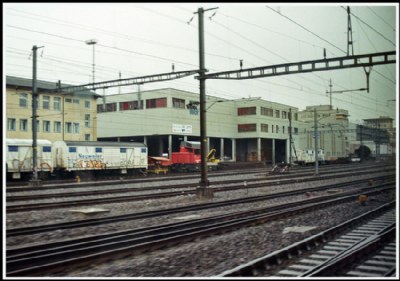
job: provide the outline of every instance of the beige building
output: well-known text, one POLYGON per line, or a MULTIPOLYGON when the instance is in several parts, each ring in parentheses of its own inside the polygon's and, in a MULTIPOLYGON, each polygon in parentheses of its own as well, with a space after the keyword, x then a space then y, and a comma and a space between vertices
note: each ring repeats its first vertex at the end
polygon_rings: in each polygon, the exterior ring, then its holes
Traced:
POLYGON ((392 156, 396 154, 396 129, 393 125, 393 118, 385 116, 380 116, 379 118, 363 119, 365 127, 363 131, 368 133, 363 133, 363 144, 368 146, 371 150, 373 156, 379 158, 380 155, 385 156, 392 156))
POLYGON ((329 105, 320 105, 318 106, 307 106, 305 110, 298 113, 300 121, 304 122, 299 133, 299 140, 296 142, 300 145, 296 149, 304 150, 309 149, 314 149, 315 145, 315 138, 314 140, 315 131, 314 127, 315 119, 317 124, 316 128, 318 139, 318 148, 324 150, 325 156, 325 160, 335 160, 340 157, 347 157, 351 152, 349 141, 355 136, 355 130, 352 131, 349 127, 349 122, 348 118, 349 114, 347 110, 339 109, 334 109, 329 105))
MULTIPOLYGON (((64 140, 95 141, 97 138, 97 113, 96 108, 97 104, 96 99, 100 96, 95 93, 88 90, 75 93, 59 93, 55 90, 57 87, 56 83, 37 80, 38 97, 37 118, 37 138, 51 141, 64 140)), ((32 80, 28 79, 10 76, 6 76, 6 94, 5 98, 6 106, 6 138, 28 139, 32 139, 32 80)), ((61 87, 71 86, 62 83, 61 87)))

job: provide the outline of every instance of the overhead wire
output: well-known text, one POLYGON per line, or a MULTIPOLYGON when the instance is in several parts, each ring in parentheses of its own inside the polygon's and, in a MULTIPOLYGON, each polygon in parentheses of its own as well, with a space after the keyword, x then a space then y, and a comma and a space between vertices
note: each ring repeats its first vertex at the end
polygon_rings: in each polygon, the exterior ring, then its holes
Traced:
MULTIPOLYGON (((378 31, 367 23, 350 11, 350 14, 361 22, 367 26, 376 33, 395 47, 396 47, 395 43, 393 42, 385 36, 380 32, 378 31)), ((346 10, 346 8, 342 6, 341 7, 346 10)))
POLYGON ((367 6, 368 9, 379 18, 390 28, 391 28, 393 32, 396 32, 395 28, 388 23, 384 18, 379 15, 373 10, 369 7, 367 6))
POLYGON ((268 6, 265 6, 270 9, 279 15, 285 18, 303 29, 312 34, 321 40, 327 43, 335 48, 341 52, 345 54, 346 54, 346 52, 340 48, 323 38, 319 35, 317 34, 305 27, 288 17, 268 6))
MULTIPOLYGON (((186 23, 186 22, 179 20, 178 21, 178 22, 183 23, 187 24, 186 23)), ((176 18, 168 16, 168 18, 172 19, 176 19, 176 18)), ((161 15, 163 13, 157 13, 161 15)), ((166 60, 171 61, 169 59, 166 60)), ((155 11, 150 11, 153 12, 155 11)), ((165 16, 164 14, 163 16, 165 16)), ((81 40, 80 42, 82 42, 81 40)), ((120 51, 119 49, 118 51, 120 51)))
MULTIPOLYGON (((332 45, 334 45, 320 36, 316 34, 310 30, 299 24, 293 20, 286 16, 285 16, 282 14, 267 6, 270 9, 282 16, 286 18, 297 25, 298 25, 307 31, 316 36, 325 42, 327 42, 332 45)), ((389 79, 382 74, 380 72, 376 71, 379 75, 395 84, 395 82, 389 79)), ((343 53, 344 51, 337 47, 336 48, 341 50, 343 53)), ((343 89, 345 88, 341 86, 343 89)))
MULTIPOLYGON (((49 17, 36 15, 35 14, 17 10, 14 9, 15 11, 36 16, 39 18, 32 18, 39 21, 46 21, 45 18, 49 19, 49 22, 70 27, 76 28, 82 30, 94 31, 114 37, 119 37, 123 39, 130 40, 141 41, 150 44, 161 46, 166 46, 168 47, 197 53, 199 51, 192 49, 183 47, 179 45, 175 45, 169 44, 159 41, 151 40, 143 38, 125 34, 119 32, 111 31, 103 29, 97 27, 93 27, 86 25, 79 24, 79 25, 72 22, 67 21, 49 17)), ((232 58, 224 56, 220 54, 215 54, 207 52, 206 54, 210 56, 220 57, 227 59, 232 59, 232 58)), ((151 9, 146 9, 149 10, 151 9)))
MULTIPOLYGON (((233 31, 229 28, 219 23, 214 19, 213 22, 219 24, 219 25, 224 27, 226 29, 236 34, 242 38, 243 38, 260 47, 260 45, 261 44, 256 43, 252 40, 251 40, 244 36, 237 33, 238 32, 233 31)), ((283 57, 273 52, 270 52, 277 56, 284 59, 285 60, 287 60, 283 58, 283 57)), ((264 49, 265 49, 262 45, 261 47, 264 49)), ((342 100, 346 102, 348 101, 342 100)), ((345 88, 343 87, 342 87, 343 89, 345 88)), ((268 49, 267 51, 269 51, 268 49)), ((322 96, 322 93, 321 94, 322 96)))

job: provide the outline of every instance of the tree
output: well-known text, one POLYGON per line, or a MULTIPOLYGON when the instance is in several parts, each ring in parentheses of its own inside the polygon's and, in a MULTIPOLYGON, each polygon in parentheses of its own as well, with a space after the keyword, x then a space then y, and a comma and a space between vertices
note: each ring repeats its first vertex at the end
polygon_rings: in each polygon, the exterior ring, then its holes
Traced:
POLYGON ((370 159, 371 151, 369 147, 361 144, 359 148, 355 150, 355 154, 359 157, 361 161, 370 159))

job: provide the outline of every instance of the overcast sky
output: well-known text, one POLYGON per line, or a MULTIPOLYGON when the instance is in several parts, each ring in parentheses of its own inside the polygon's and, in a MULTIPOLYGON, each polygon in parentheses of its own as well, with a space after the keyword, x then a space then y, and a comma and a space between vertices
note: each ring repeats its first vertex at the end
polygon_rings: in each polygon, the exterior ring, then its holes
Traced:
MULTIPOLYGON (((38 51, 37 79, 80 85, 92 82, 93 47, 85 44, 85 40, 96 39, 95 52, 95 82, 118 79, 120 74, 122 78, 126 78, 170 72, 174 63, 176 71, 199 69, 198 38, 198 17, 195 13, 199 7, 219 9, 207 11, 204 18, 205 40, 205 64, 210 73, 239 69, 241 59, 245 68, 311 60, 322 59, 324 47, 328 58, 345 56, 347 52, 347 38, 348 22, 347 7, 340 4, 325 4, 231 3, 83 3, 3 3, 3 74, 27 78, 32 78, 32 46, 45 46, 38 51)), ((239 99, 245 97, 256 97, 293 106, 301 110, 310 105, 329 104, 329 81, 332 80, 332 91, 366 88, 366 77, 363 68, 348 69, 289 75, 240 81, 207 79, 206 84, 206 94, 229 99, 239 99)), ((351 5, 352 42, 355 55, 392 51, 397 50, 398 38, 398 3, 366 3, 351 5)), ((350 111, 350 121, 361 123, 362 119, 388 116, 397 119, 396 110, 398 92, 398 63, 373 67, 370 76, 370 92, 358 91, 332 94, 333 106, 350 111)), ((199 93, 199 81, 191 76, 186 78, 172 81, 145 84, 141 86, 141 91, 169 87, 199 93)), ((97 90, 98 95, 137 91, 139 86, 129 86, 119 89, 97 90)))

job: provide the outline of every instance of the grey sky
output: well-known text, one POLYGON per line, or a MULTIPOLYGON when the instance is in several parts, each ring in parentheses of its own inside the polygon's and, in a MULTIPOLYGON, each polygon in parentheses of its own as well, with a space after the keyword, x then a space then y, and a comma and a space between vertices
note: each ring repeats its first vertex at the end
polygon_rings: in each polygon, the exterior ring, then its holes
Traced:
MULTIPOLYGON (((3 74, 32 78, 32 61, 30 57, 32 45, 43 46, 38 55, 38 79, 79 85, 92 82, 92 47, 85 44, 86 40, 94 38, 99 41, 95 48, 95 77, 97 82, 118 79, 120 74, 125 78, 169 72, 173 62, 177 71, 198 69, 199 62, 198 47, 198 17, 194 13, 200 7, 206 8, 219 7, 205 13, 205 63, 209 73, 239 69, 239 61, 243 59, 243 68, 322 59, 324 47, 328 57, 345 56, 347 51, 347 31, 348 27, 346 6, 339 4, 277 4, 259 3, 255 4, 197 3, 84 3, 3 3, 3 74)), ((232 99, 247 97, 257 97, 297 107, 302 110, 308 105, 329 104, 329 80, 332 79, 332 91, 366 88, 366 77, 362 68, 356 68, 240 81, 222 80, 206 80, 207 94, 232 99)), ((398 3, 366 3, 351 5, 351 19, 354 54, 365 54, 397 50, 398 3)), ((397 119, 396 108, 398 65, 390 64, 373 67, 370 77, 370 93, 357 91, 333 95, 333 106, 348 110, 352 121, 361 123, 361 119, 387 116, 397 119)), ((171 87, 198 93, 199 81, 192 77, 161 83, 151 83, 141 86, 141 90, 171 87)), ((121 92, 137 91, 137 86, 122 87, 121 92)), ((117 93, 119 88, 105 90, 104 95, 117 93)), ((103 90, 98 90, 98 94, 103 94, 103 90)))

